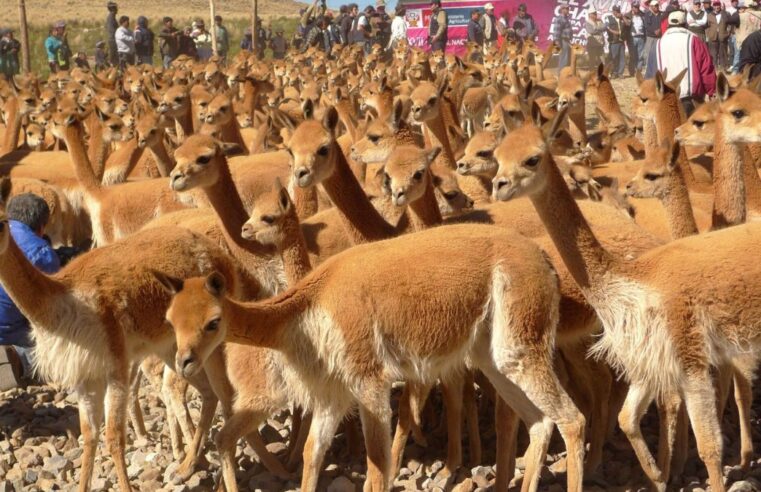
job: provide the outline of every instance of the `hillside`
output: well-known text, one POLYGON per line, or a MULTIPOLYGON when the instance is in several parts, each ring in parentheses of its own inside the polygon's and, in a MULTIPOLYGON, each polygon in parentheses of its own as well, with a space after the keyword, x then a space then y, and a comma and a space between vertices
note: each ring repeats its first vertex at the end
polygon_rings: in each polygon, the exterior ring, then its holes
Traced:
MULTIPOLYGON (((102 22, 107 15, 106 0, 26 0, 28 22, 32 25, 47 25, 59 19, 74 20, 85 23, 92 21, 102 22)), ((201 17, 206 20, 209 15, 208 1, 202 0, 187 0, 181 3, 173 1, 159 0, 130 0, 119 2, 120 13, 135 18, 139 15, 144 15, 153 20, 167 15, 179 18, 201 17)), ((297 15, 299 10, 305 4, 292 0, 259 0, 259 15, 264 18, 297 15)), ((228 18, 249 18, 252 11, 252 2, 248 0, 216 0, 216 9, 219 14, 228 18)), ((15 0, 7 0, 5 8, 0 9, 0 27, 18 27, 18 11, 15 0)))

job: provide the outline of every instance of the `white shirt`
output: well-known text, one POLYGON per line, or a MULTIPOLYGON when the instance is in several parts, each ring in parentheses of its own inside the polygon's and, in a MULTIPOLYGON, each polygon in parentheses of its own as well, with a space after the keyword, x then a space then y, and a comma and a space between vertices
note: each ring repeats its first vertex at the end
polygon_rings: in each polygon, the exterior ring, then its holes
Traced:
POLYGON ((118 53, 123 53, 130 54, 135 53, 135 45, 133 33, 128 29, 122 26, 120 26, 115 33, 115 39, 118 53))
POLYGON ((404 18, 400 16, 395 16, 392 22, 391 27, 391 35, 388 47, 389 49, 395 41, 401 40, 407 38, 407 26, 404 18))
POLYGON ((687 25, 690 27, 706 27, 708 19, 708 14, 704 12, 704 15, 699 19, 694 19, 690 12, 688 12, 686 18, 687 16, 687 25))

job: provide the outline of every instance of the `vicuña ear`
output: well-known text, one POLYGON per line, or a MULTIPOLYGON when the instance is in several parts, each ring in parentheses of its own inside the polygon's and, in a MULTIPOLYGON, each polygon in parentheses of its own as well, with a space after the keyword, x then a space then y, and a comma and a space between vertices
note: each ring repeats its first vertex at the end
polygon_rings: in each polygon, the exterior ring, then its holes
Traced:
POLYGON ((717 78, 716 87, 716 93, 718 97, 720 102, 725 102, 729 98, 731 94, 731 90, 730 85, 728 80, 724 74, 720 72, 717 78))
POLYGON ((215 271, 208 276, 204 285, 205 289, 213 296, 219 298, 225 294, 226 286, 226 281, 223 275, 219 272, 215 271))
POLYGON ((283 185, 279 177, 278 176, 275 180, 273 187, 274 191, 278 194, 278 203, 282 212, 286 212, 289 210, 291 202, 290 196, 287 189, 283 185))
POLYGON ((403 123, 404 107, 403 100, 397 99, 394 103, 393 111, 391 115, 391 125, 397 132, 403 123))
POLYGON ((426 165, 429 167, 435 160, 439 155, 442 149, 441 147, 437 146, 426 152, 426 165))
POLYGON ((339 120, 337 111, 335 107, 331 106, 326 112, 323 118, 323 124, 330 132, 335 133, 336 128, 339 120))
POLYGON ((679 143, 675 138, 671 146, 669 157, 669 162, 667 163, 667 167, 669 171, 673 171, 677 165, 677 162, 679 158, 681 148, 679 143))
POLYGON ((314 105, 311 99, 307 99, 303 104, 302 106, 302 110, 304 118, 308 120, 313 119, 314 115, 314 105))
POLYGON ((154 270, 150 270, 150 272, 156 279, 164 290, 168 293, 173 296, 182 291, 184 284, 183 280, 154 270))
POLYGON ((240 145, 236 143, 224 142, 218 141, 217 143, 220 150, 225 156, 231 156, 240 155, 244 153, 244 149, 240 145))
POLYGON ((7 205, 12 189, 12 183, 10 178, 8 176, 0 178, 0 200, 3 205, 7 205))

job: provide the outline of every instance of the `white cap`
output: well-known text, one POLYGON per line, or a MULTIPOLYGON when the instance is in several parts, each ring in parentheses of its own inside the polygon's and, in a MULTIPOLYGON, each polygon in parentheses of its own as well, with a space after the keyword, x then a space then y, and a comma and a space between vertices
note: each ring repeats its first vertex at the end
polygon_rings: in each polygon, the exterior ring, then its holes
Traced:
POLYGON ((679 10, 677 10, 670 13, 668 17, 668 25, 675 26, 682 25, 686 24, 686 12, 679 10))
POLYGON ((494 5, 492 3, 488 3, 484 6, 484 10, 494 10, 494 5))
POLYGON ((598 11, 594 8, 589 8, 587 12, 589 14, 596 14, 597 12, 598 11))
POLYGON ((659 6, 660 4, 657 0, 653 0, 648 4, 651 6, 659 6))

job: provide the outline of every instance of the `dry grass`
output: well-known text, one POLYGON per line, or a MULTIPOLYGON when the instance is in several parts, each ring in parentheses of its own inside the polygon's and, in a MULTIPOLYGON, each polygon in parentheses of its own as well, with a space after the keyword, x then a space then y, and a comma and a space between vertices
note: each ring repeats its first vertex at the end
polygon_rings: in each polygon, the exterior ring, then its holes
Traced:
MULTIPOLYGON (((104 22, 107 14, 106 0, 27 0, 26 4, 28 24, 38 26, 47 25, 59 19, 69 20, 104 22)), ((201 17, 208 21, 209 9, 207 0, 186 0, 182 2, 159 0, 133 0, 120 2, 120 13, 135 18, 139 15, 144 15, 150 19, 159 19, 166 15, 181 18, 201 17)), ((303 4, 293 0, 259 0, 259 15, 264 18, 296 15, 303 4)), ((252 2, 248 0, 216 0, 217 13, 231 19, 235 18, 250 19, 252 10, 252 2)), ((3 0, 0 10, 0 26, 18 27, 18 12, 16 0, 3 0)))

